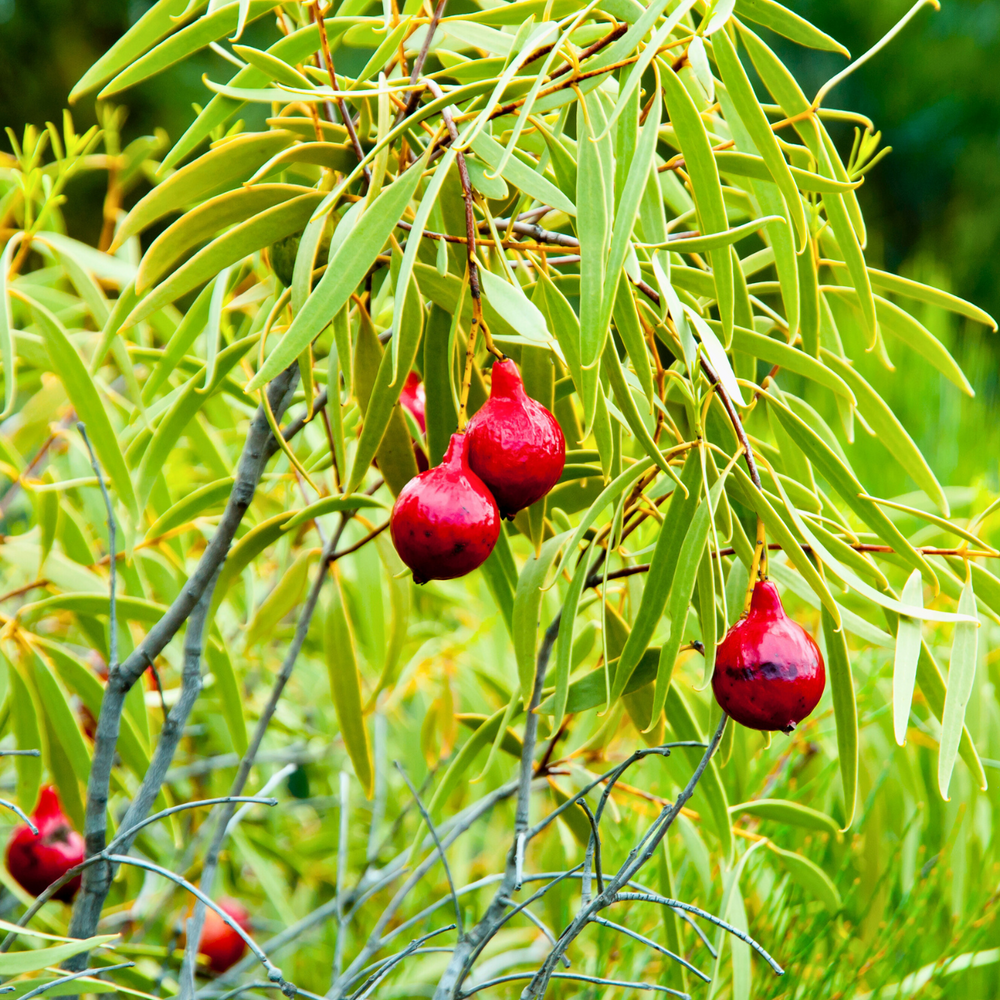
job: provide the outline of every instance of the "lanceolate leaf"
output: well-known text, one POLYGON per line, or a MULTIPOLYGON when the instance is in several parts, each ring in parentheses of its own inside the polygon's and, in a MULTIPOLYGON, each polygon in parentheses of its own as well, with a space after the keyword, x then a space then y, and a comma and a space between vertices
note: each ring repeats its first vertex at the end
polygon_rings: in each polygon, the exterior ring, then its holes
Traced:
MULTIPOLYGON (((667 107, 690 177, 702 233, 720 233, 729 228, 718 171, 705 128, 692 99, 673 70, 668 68, 662 78, 667 107)), ((732 259, 727 247, 710 253, 724 337, 724 344, 728 347, 732 334, 734 319, 734 299, 732 259)))
POLYGON ((739 16, 763 25, 801 45, 818 49, 837 52, 849 58, 850 52, 841 44, 792 11, 773 0, 736 0, 735 11, 739 16))
MULTIPOLYGON (((921 647, 921 620, 899 615, 897 629, 893 673, 893 715, 895 740, 900 747, 905 745, 911 704, 921 647)), ((914 570, 903 589, 901 598, 904 603, 916 606, 923 604, 923 585, 918 571, 914 570)))
MULTIPOLYGON (((971 695, 975 678, 978 656, 978 623, 962 621, 956 624, 954 633, 947 691, 941 723, 941 740, 938 763, 938 784, 942 798, 949 800, 949 788, 963 728, 966 709, 971 695)), ((958 608, 960 613, 970 616, 976 615, 976 601, 970 576, 963 589, 958 608)))
POLYGON ((200 250, 138 302, 124 325, 131 326, 149 317, 158 310, 196 288, 217 274, 224 268, 236 263, 252 253, 302 229, 323 197, 317 192, 309 192, 279 203, 232 228, 200 250))
POLYGON ((826 663, 836 723, 838 754, 843 791, 845 814, 844 830, 850 829, 855 813, 857 793, 859 749, 859 738, 857 708, 849 654, 844 629, 838 629, 832 617, 824 606, 821 616, 827 652, 826 663))
POLYGON ((32 306, 39 318, 45 335, 46 347, 54 369, 62 382, 80 420, 86 425, 88 434, 105 472, 134 521, 138 521, 139 510, 131 479, 114 430, 107 414, 107 410, 83 361, 62 325, 54 315, 35 301, 32 306))
POLYGON ((332 696, 345 746, 351 759, 357 777, 368 798, 372 795, 374 787, 374 770, 369 739, 364 717, 360 675, 355 651, 354 638, 344 610, 339 580, 335 577, 333 584, 334 590, 326 611, 324 646, 332 696))
POLYGON ((818 865, 802 855, 781 849, 772 843, 768 843, 769 849, 778 858, 780 863, 788 872, 793 880, 814 897, 819 900, 832 915, 842 908, 841 897, 832 880, 818 865))
POLYGON ((278 346, 268 357, 261 369, 247 385, 247 391, 255 391, 290 365, 348 300, 384 245, 412 196, 420 177, 422 164, 417 163, 392 184, 383 190, 378 197, 363 213, 361 219, 338 249, 305 305, 295 318, 278 346))
POLYGON ((117 230, 116 243, 121 246, 132 236, 141 232, 158 219, 234 187, 249 178, 259 166, 294 140, 293 132, 277 129, 262 133, 251 133, 235 136, 210 150, 193 162, 177 171, 142 198, 130 211, 117 230))

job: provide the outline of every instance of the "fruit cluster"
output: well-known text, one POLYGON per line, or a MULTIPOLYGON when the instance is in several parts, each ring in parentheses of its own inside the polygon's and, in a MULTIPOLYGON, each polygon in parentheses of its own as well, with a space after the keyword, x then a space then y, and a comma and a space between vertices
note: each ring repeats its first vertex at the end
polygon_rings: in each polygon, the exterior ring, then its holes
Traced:
MULTIPOLYGON (((500 533, 502 517, 513 518, 515 514, 545 496, 558 481, 565 463, 565 439, 556 419, 544 406, 527 395, 515 363, 506 358, 493 364, 490 400, 471 418, 465 431, 453 434, 441 465, 417 475, 399 493, 391 514, 390 529, 395 548, 417 583, 461 577, 480 566, 491 553, 500 533)), ((420 384, 411 373, 400 399, 420 426, 424 427, 424 399, 420 384)))

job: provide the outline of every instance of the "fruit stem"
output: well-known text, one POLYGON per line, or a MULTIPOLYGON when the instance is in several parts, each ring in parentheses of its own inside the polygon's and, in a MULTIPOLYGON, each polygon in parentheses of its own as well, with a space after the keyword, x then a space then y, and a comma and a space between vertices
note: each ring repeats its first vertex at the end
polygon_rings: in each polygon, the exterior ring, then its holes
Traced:
POLYGON ((749 611, 755 586, 758 580, 764 581, 768 580, 768 551, 764 521, 758 516, 757 521, 756 543, 745 597, 744 614, 749 611))

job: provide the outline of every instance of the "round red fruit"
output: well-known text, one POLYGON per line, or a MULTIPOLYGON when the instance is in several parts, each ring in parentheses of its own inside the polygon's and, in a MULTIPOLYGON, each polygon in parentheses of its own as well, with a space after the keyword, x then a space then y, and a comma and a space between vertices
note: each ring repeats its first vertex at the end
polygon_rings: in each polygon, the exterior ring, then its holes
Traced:
POLYGON ((411 371, 408 375, 400 394, 400 402, 410 413, 418 425, 422 433, 426 433, 426 391, 420 376, 415 372, 411 371))
POLYGON ((441 465, 420 474, 404 486, 397 497, 390 519, 390 529, 394 545, 403 562, 412 570, 414 581, 420 584, 432 579, 451 579, 463 576, 480 566, 489 556, 498 538, 501 524, 496 502, 482 481, 471 469, 467 457, 467 435, 453 434, 441 465))
POLYGON ((565 439, 558 422, 542 404, 527 395, 520 375, 513 361, 506 359, 493 364, 490 398, 469 422, 467 430, 469 441, 469 465, 491 491, 503 516, 508 518, 545 496, 558 481, 565 463, 565 439))
POLYGON ((811 713, 821 698, 825 684, 825 667, 821 652, 809 633, 785 614, 777 589, 768 580, 755 583, 749 612, 734 624, 718 647, 712 685, 717 701, 724 711, 740 724, 757 730, 790 732, 811 713))
MULTIPOLYGON (((408 375, 400 394, 400 403, 411 415, 419 427, 422 434, 426 434, 426 393, 424 385, 418 374, 412 370, 408 375)), ((413 441, 413 450, 418 472, 424 472, 428 470, 429 466, 427 455, 419 443, 413 441)))
MULTIPOLYGON (((247 945, 243 938, 213 909, 207 909, 199 948, 199 952, 207 958, 211 969, 217 973, 225 972, 243 957, 247 949, 247 945)), ((245 931, 249 931, 249 913, 245 907, 236 900, 225 898, 218 901, 219 907, 225 912, 245 931)))
MULTIPOLYGON (((85 850, 83 837, 73 829, 68 818, 63 811, 55 788, 47 786, 42 789, 37 807, 31 819, 39 831, 35 835, 25 823, 15 828, 8 843, 6 857, 8 870, 17 882, 29 893, 36 896, 84 860, 85 850)), ((81 875, 77 876, 54 893, 54 898, 70 903, 81 883, 81 875)))

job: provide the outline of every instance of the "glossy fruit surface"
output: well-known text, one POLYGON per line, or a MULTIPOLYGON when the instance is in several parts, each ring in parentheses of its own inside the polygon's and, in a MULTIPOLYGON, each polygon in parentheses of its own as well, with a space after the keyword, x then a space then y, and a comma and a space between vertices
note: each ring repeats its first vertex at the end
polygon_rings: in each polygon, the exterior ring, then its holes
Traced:
POLYGON ((420 428, 422 433, 426 433, 426 422, 425 418, 426 402, 426 391, 420 376, 415 372, 411 371, 408 375, 400 394, 400 402, 411 414, 420 428))
MULTIPOLYGON (((227 970, 243 957, 247 949, 246 941, 212 909, 207 909, 199 948, 199 952, 206 956, 213 971, 219 974, 227 970)), ((225 898, 218 901, 220 907, 244 930, 249 931, 249 913, 245 907, 236 900, 225 898)))
MULTIPOLYGON (((72 828, 54 788, 47 786, 42 789, 37 807, 32 818, 39 832, 36 836, 25 823, 15 828, 8 843, 6 856, 8 869, 17 882, 29 893, 36 896, 71 869, 83 861, 85 852, 83 837, 72 828)), ((66 902, 71 902, 82 880, 78 875, 58 891, 53 897, 66 902)))
MULTIPOLYGON (((400 403, 413 417, 420 429, 422 434, 426 434, 426 392, 425 387, 419 375, 415 372, 411 371, 408 375, 400 394, 400 403)), ((418 443, 414 442, 414 453, 419 473, 428 471, 429 465, 427 456, 423 449, 418 443)))
POLYGON ((480 566, 489 556, 499 535, 501 523, 497 505, 488 489, 469 466, 466 452, 467 436, 457 432, 452 437, 441 465, 420 474, 404 486, 397 497, 390 519, 390 529, 395 548, 418 584, 433 579, 451 579, 463 576, 480 566))
POLYGON ((493 364, 490 398, 468 423, 467 432, 469 443, 469 465, 492 492, 502 515, 508 518, 546 495, 560 478, 565 462, 565 441, 561 428, 553 415, 541 404, 526 394, 521 377, 514 362, 508 359, 493 364))
POLYGON ((825 668, 822 654, 811 636, 797 623, 785 614, 776 586, 767 581, 757 581, 748 614, 733 625, 718 648, 712 684, 717 701, 732 718, 744 726, 758 730, 791 732, 797 724, 811 713, 821 698, 825 684, 825 668))

